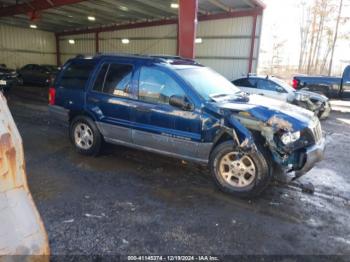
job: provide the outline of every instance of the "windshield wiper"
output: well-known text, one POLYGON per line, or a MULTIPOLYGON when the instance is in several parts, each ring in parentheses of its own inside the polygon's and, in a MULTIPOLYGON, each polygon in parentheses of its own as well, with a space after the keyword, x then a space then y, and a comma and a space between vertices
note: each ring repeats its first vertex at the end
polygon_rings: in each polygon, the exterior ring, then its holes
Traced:
POLYGON ((213 94, 209 96, 212 98, 216 98, 228 96, 231 94, 213 94))

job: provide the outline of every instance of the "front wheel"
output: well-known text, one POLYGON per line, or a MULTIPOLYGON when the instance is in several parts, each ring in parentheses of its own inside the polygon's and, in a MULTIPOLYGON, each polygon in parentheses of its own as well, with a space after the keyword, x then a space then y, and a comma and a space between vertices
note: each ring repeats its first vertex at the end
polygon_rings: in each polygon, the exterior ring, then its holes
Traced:
POLYGON ((260 151, 245 154, 239 152, 235 149, 232 141, 227 141, 217 146, 211 154, 210 163, 209 163, 211 172, 217 184, 222 191, 227 192, 238 197, 247 198, 257 197, 268 185, 270 183, 272 176, 271 168, 268 163, 268 154, 263 155, 260 151))
POLYGON ((70 128, 70 138, 76 149, 80 153, 86 155, 91 155, 95 156, 99 154, 102 142, 102 137, 95 123, 89 117, 83 116, 78 116, 71 121, 70 128))

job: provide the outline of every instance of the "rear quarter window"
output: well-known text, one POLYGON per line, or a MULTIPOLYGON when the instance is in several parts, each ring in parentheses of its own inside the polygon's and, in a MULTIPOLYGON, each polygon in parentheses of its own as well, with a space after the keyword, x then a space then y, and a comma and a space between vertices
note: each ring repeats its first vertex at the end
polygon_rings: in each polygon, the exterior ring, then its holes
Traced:
POLYGON ((92 72, 94 68, 94 64, 90 63, 85 63, 83 64, 72 64, 67 67, 62 73, 60 81, 60 87, 68 89, 84 89, 89 77, 92 72))
POLYGON ((247 78, 243 78, 233 81, 233 84, 237 86, 242 87, 255 88, 256 86, 256 81, 255 79, 247 78))

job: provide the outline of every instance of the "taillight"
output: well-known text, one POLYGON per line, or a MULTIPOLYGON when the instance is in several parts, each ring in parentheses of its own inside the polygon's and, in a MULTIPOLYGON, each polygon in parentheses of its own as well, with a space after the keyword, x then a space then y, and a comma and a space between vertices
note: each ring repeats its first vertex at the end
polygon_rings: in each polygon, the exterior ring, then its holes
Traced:
POLYGON ((297 89, 299 84, 299 81, 297 79, 293 79, 292 85, 294 89, 297 89))
POLYGON ((49 105, 55 105, 55 103, 56 89, 54 87, 50 87, 49 90, 49 105))

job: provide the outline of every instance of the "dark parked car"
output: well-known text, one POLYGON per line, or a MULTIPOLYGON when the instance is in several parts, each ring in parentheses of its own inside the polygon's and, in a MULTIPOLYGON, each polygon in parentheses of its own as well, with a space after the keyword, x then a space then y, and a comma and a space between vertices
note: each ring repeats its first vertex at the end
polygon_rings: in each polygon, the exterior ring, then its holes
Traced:
POLYGON ((312 91, 321 93, 329 97, 341 98, 348 99, 350 98, 350 65, 345 68, 342 77, 315 76, 295 76, 293 79, 293 87, 298 90, 300 89, 312 91))
POLYGON ((52 81, 57 74, 59 70, 58 67, 51 65, 42 65, 32 64, 28 64, 19 69, 18 71, 19 77, 21 80, 23 84, 30 84, 44 86, 49 86, 52 81))
POLYGON ((252 76, 248 75, 247 77, 240 78, 231 82, 235 85, 238 86, 241 90, 250 94, 257 94, 280 100, 286 102, 299 106, 300 106, 313 112, 321 119, 324 119, 328 117, 331 111, 331 106, 328 98, 318 93, 304 90, 299 90, 297 91, 284 81, 276 77, 272 76, 252 76))
POLYGON ((4 91, 6 92, 10 90, 12 86, 18 84, 18 80, 17 76, 18 76, 15 70, 4 67, 0 67, 0 91, 4 91))
POLYGON ((49 109, 54 119, 66 121, 69 126, 71 140, 78 152, 87 155, 97 155, 104 141, 115 144, 124 145, 156 153, 209 165, 212 174, 219 187, 225 191, 241 197, 255 196, 262 192, 270 182, 275 170, 294 171, 296 177, 303 175, 322 159, 325 145, 319 120, 309 111, 277 100, 261 97, 257 95, 248 96, 219 74, 193 61, 175 57, 125 56, 99 55, 89 59, 77 58, 69 60, 57 77, 54 86, 49 89, 49 109))

